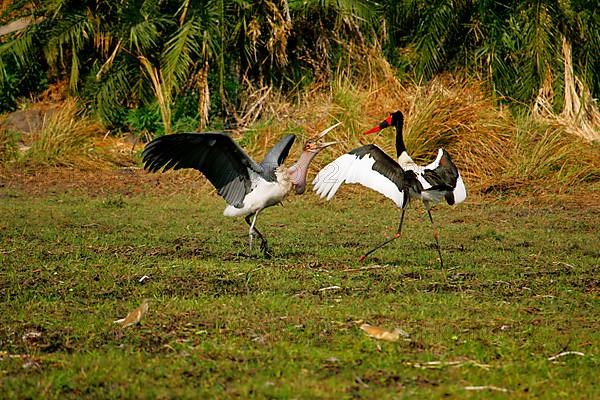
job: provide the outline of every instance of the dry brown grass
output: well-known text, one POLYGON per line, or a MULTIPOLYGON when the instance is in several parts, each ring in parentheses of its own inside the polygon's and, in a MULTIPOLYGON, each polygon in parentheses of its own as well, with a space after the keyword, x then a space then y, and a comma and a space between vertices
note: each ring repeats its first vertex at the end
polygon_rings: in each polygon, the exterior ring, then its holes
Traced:
POLYGON ((405 141, 410 154, 420 163, 429 163, 440 147, 446 148, 454 158, 472 193, 524 194, 560 193, 577 190, 578 185, 585 185, 585 190, 598 188, 600 180, 600 161, 597 144, 591 144, 574 135, 562 124, 539 120, 528 116, 516 117, 505 107, 498 105, 482 82, 441 75, 425 85, 399 81, 394 75, 393 69, 384 61, 367 52, 362 59, 350 58, 345 65, 340 65, 335 79, 329 86, 317 85, 312 89, 292 99, 273 94, 260 119, 246 135, 246 143, 254 154, 263 154, 270 145, 286 131, 300 135, 300 140, 337 121, 342 121, 344 125, 331 133, 331 137, 342 142, 316 159, 315 169, 357 146, 368 143, 376 143, 390 154, 395 154, 392 129, 381 134, 364 137, 362 132, 380 122, 389 112, 399 109, 405 113, 405 141))
MULTIPOLYGON (((120 165, 130 162, 132 153, 129 149, 129 154, 125 151, 123 143, 112 138, 105 137, 105 130, 101 124, 83 115, 80 111, 76 98, 71 98, 66 100, 52 111, 45 114, 39 128, 30 133, 19 135, 18 151, 14 152, 3 158, 4 164, 13 164, 17 167, 23 168, 56 167, 74 167, 84 169, 98 169, 110 167, 115 164, 120 165)), ((0 142, 5 143, 4 148, 9 148, 12 132, 5 130, 0 134, 0 142)))

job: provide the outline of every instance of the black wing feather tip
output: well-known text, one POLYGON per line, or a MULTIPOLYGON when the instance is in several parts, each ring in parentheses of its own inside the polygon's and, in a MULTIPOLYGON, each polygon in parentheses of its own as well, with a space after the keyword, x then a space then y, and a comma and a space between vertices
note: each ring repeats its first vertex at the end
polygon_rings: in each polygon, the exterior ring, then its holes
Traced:
POLYGON ((263 172, 263 168, 257 164, 228 136, 222 133, 183 133, 166 135, 153 140, 147 145, 142 153, 144 168, 151 172, 192 168, 202 172, 227 202, 239 208, 243 206, 243 199, 251 189, 250 170, 259 173, 263 172))

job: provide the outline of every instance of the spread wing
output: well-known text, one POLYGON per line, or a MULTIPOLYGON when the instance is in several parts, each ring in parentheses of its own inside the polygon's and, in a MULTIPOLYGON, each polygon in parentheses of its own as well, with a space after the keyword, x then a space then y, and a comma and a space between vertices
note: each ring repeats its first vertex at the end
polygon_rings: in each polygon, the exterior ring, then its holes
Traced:
POLYGON ((466 199, 466 188, 458 170, 451 158, 448 152, 444 149, 439 149, 436 159, 431 163, 424 167, 420 175, 428 183, 423 185, 424 187, 431 186, 427 190, 437 190, 445 192, 444 196, 448 204, 451 205, 460 203, 466 199))
POLYGON ((295 135, 286 135, 267 153, 264 159, 260 164, 264 171, 263 175, 265 179, 272 182, 276 181, 275 169, 283 163, 287 157, 295 139, 295 135))
POLYGON ((401 208, 406 207, 408 200, 408 192, 410 184, 417 184, 415 174, 408 174, 390 157, 377 146, 370 144, 355 149, 339 157, 321 170, 313 182, 314 190, 323 198, 331 199, 343 183, 357 183, 372 189, 393 200, 396 205, 401 208))
POLYGON ((214 186, 227 203, 238 208, 242 208, 245 195, 250 192, 252 186, 251 177, 251 171, 262 174, 263 168, 257 164, 228 136, 222 133, 180 133, 163 136, 153 140, 145 148, 142 154, 144 168, 151 172, 164 171, 171 169, 193 168, 203 173, 214 186))

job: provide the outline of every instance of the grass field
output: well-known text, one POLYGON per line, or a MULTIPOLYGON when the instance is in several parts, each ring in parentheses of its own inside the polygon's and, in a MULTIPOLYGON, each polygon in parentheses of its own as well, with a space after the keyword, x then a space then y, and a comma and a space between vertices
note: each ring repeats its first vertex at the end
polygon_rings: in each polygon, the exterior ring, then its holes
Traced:
POLYGON ((243 220, 222 217, 223 201, 214 194, 86 193, 75 189, 33 196, 26 190, 0 187, 0 390, 3 398, 425 398, 599 398, 600 342, 600 209, 561 203, 503 202, 474 198, 453 209, 442 206, 434 210, 447 267, 447 281, 440 270, 427 217, 418 206, 408 211, 403 238, 359 264, 361 253, 396 230, 399 214, 392 203, 366 191, 345 194, 326 204, 311 194, 295 197, 261 215, 258 225, 270 240, 274 255, 272 259, 247 255, 247 228, 243 220), (358 328, 364 322, 389 329, 400 327, 411 335, 396 342, 377 341, 358 328), (112 322, 140 304, 144 297, 152 300, 141 325, 124 329, 112 322), (580 352, 550 359, 565 351, 580 352))

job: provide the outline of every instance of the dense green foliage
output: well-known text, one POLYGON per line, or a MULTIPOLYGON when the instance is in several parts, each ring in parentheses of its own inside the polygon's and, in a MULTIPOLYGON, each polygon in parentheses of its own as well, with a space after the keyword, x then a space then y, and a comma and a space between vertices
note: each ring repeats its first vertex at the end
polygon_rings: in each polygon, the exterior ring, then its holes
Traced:
POLYGON ((48 80, 68 80, 71 93, 79 95, 111 126, 171 131, 180 118, 203 127, 214 115, 224 115, 240 106, 243 88, 273 85, 287 92, 313 81, 328 80, 342 58, 349 52, 364 52, 366 48, 379 47, 392 63, 417 79, 427 79, 441 72, 460 69, 488 80, 495 93, 521 103, 532 104, 541 88, 550 85, 554 90, 553 107, 560 110, 564 83, 563 40, 572 46, 574 71, 597 98, 600 94, 600 78, 594 72, 600 70, 600 17, 596 1, 586 0, 520 2, 502 1, 328 0, 135 0, 120 2, 101 0, 76 1, 54 0, 50 1, 15 2, 7 8, 1 20, 8 22, 19 16, 33 15, 37 21, 24 30, 2 37, 0 51, 0 96, 4 109, 15 106, 17 97, 36 92, 48 80), (28 85, 19 84, 17 78, 29 75, 28 85), (41 66, 48 76, 35 75, 41 66), (161 129, 152 122, 160 115, 161 129), (150 116, 139 115, 145 109, 150 116), (196 103, 190 104, 190 94, 196 103))
POLYGON ((490 80, 498 93, 523 102, 531 102, 544 82, 545 76, 549 73, 556 89, 560 93, 564 69, 561 49, 563 38, 573 45, 575 73, 586 81, 596 98, 600 93, 600 78, 593 73, 600 68, 600 16, 596 1, 536 1, 532 2, 512 1, 459 1, 438 0, 430 2, 416 1, 389 2, 388 36, 391 44, 389 51, 398 51, 406 54, 406 64, 415 69, 419 76, 430 77, 437 73, 459 66, 465 66, 490 80))

